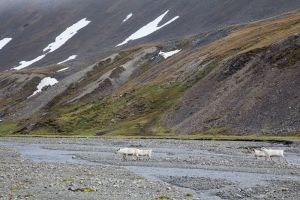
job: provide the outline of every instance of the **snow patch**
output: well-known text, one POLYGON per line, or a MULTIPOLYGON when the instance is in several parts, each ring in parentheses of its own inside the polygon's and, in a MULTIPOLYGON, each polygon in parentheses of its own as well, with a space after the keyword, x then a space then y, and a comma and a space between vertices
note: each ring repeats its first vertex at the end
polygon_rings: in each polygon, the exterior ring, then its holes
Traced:
MULTIPOLYGON (((42 50, 46 53, 30 61, 21 61, 19 66, 13 68, 13 69, 18 70, 22 69, 29 66, 38 61, 42 59, 49 53, 53 52, 59 48, 63 45, 71 38, 75 35, 76 35, 78 31, 88 25, 91 21, 89 21, 85 18, 79 21, 66 29, 65 31, 58 36, 56 37, 55 42, 54 42, 50 44, 45 48, 42 50)), ((74 55, 73 56, 69 57, 69 59, 73 59, 74 56, 76 56, 74 59, 76 58, 78 56, 74 55)), ((66 60, 62 62, 66 62, 70 60, 66 60)))
POLYGON ((20 70, 29 66, 36 62, 37 62, 45 57, 47 55, 43 54, 45 55, 42 55, 30 61, 21 61, 19 64, 19 66, 13 68, 13 69, 18 70, 20 70))
POLYGON ((56 37, 55 42, 52 43, 47 46, 47 47, 43 49, 44 52, 49 51, 46 53, 50 53, 56 50, 66 43, 67 41, 75 35, 76 35, 78 31, 88 25, 91 21, 89 21, 85 18, 83 19, 82 19, 76 23, 69 27, 63 32, 58 36, 56 37))
POLYGON ((167 11, 158 17, 153 21, 144 26, 137 31, 131 35, 121 43, 116 46, 116 47, 121 46, 128 43, 130 41, 142 38, 151 34, 168 25, 173 22, 180 17, 178 16, 177 16, 173 18, 167 22, 160 26, 158 26, 158 25, 167 14, 169 11, 168 9, 167 11))
POLYGON ((124 20, 121 22, 123 23, 130 19, 133 15, 133 13, 129 13, 131 14, 128 14, 124 20))
POLYGON ((68 67, 64 68, 63 68, 55 72, 60 72, 65 71, 70 68, 68 67))
POLYGON ((35 95, 43 91, 42 90, 42 89, 48 86, 52 86, 58 83, 58 81, 54 78, 49 77, 45 77, 45 78, 41 80, 37 87, 37 89, 31 96, 27 97, 30 98, 35 95))
POLYGON ((4 39, 0 40, 0 50, 9 43, 12 39, 13 38, 2 38, 4 39))
POLYGON ((65 60, 58 63, 58 64, 62 64, 67 62, 71 60, 73 60, 77 58, 77 55, 73 55, 71 56, 65 60))
POLYGON ((163 56, 166 60, 169 56, 170 57, 180 52, 181 50, 182 49, 178 50, 175 50, 167 52, 160 51, 159 54, 159 55, 163 56))

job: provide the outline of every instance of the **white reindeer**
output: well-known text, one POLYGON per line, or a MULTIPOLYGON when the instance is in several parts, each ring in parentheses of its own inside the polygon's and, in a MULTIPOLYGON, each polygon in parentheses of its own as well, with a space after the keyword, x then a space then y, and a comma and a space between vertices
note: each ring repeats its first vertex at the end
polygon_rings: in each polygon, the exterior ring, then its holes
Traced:
POLYGON ((259 157, 266 157, 267 156, 265 152, 261 150, 255 149, 254 150, 254 154, 256 158, 259 157))
POLYGON ((139 157, 141 156, 143 156, 147 157, 148 160, 150 160, 152 155, 152 149, 145 150, 137 149, 136 153, 135 157, 136 156, 139 161, 139 157))
POLYGON ((286 163, 287 161, 284 156, 284 150, 280 150, 268 149, 264 147, 260 149, 266 154, 266 159, 272 160, 272 157, 279 157, 285 161, 286 163))
POLYGON ((121 154, 123 156, 123 160, 127 160, 127 156, 135 156, 137 160, 137 150, 139 149, 135 148, 121 148, 116 151, 117 154, 121 154))

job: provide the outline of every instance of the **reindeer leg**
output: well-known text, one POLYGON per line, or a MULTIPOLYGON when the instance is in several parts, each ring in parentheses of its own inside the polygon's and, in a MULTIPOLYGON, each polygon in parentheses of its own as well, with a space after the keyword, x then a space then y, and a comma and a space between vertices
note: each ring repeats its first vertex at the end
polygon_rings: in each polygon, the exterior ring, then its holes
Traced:
POLYGON ((275 160, 274 161, 270 155, 269 159, 270 157, 270 161, 272 161, 272 163, 276 163, 275 160))
POLYGON ((288 163, 289 165, 289 163, 285 157, 283 156, 281 156, 281 157, 287 165, 288 163))
POLYGON ((271 156, 267 155, 266 158, 267 161, 272 161, 272 160, 271 156))

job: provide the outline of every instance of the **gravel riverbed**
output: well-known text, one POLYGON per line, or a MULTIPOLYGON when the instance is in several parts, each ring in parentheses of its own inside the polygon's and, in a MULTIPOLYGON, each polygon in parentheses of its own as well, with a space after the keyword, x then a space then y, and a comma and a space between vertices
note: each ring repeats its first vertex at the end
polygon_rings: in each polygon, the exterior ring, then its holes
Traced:
POLYGON ((125 200, 136 199, 218 199, 300 199, 300 144, 296 142, 283 144, 279 143, 256 142, 204 141, 159 140, 151 139, 90 139, 76 138, 61 139, 39 138, 0 138, 0 199, 119 199, 125 200), (131 158, 125 161, 114 152, 120 147, 135 147, 147 149, 154 149, 152 159, 137 161, 131 158), (256 159, 250 149, 262 147, 262 146, 280 149, 284 149, 288 164, 281 160, 267 161, 261 158, 256 159))

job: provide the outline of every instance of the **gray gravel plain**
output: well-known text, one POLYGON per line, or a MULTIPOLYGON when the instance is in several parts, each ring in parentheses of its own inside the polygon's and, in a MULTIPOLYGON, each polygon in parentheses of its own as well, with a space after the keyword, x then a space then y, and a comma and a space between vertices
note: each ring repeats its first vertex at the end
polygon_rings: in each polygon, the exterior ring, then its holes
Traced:
POLYGON ((162 140, 146 139, 142 140, 134 139, 61 139, 39 138, 0 138, 0 199, 125 199, 245 199, 300 199, 300 144, 296 142, 287 144, 277 143, 255 142, 203 141, 162 140), (145 160, 137 161, 132 158, 125 161, 114 152, 121 147, 136 147, 144 149, 153 148, 153 156, 150 161, 145 160), (279 159, 272 161, 267 161, 261 158, 256 160, 250 149, 262 147, 262 146, 280 149, 285 149, 288 164, 279 159))

